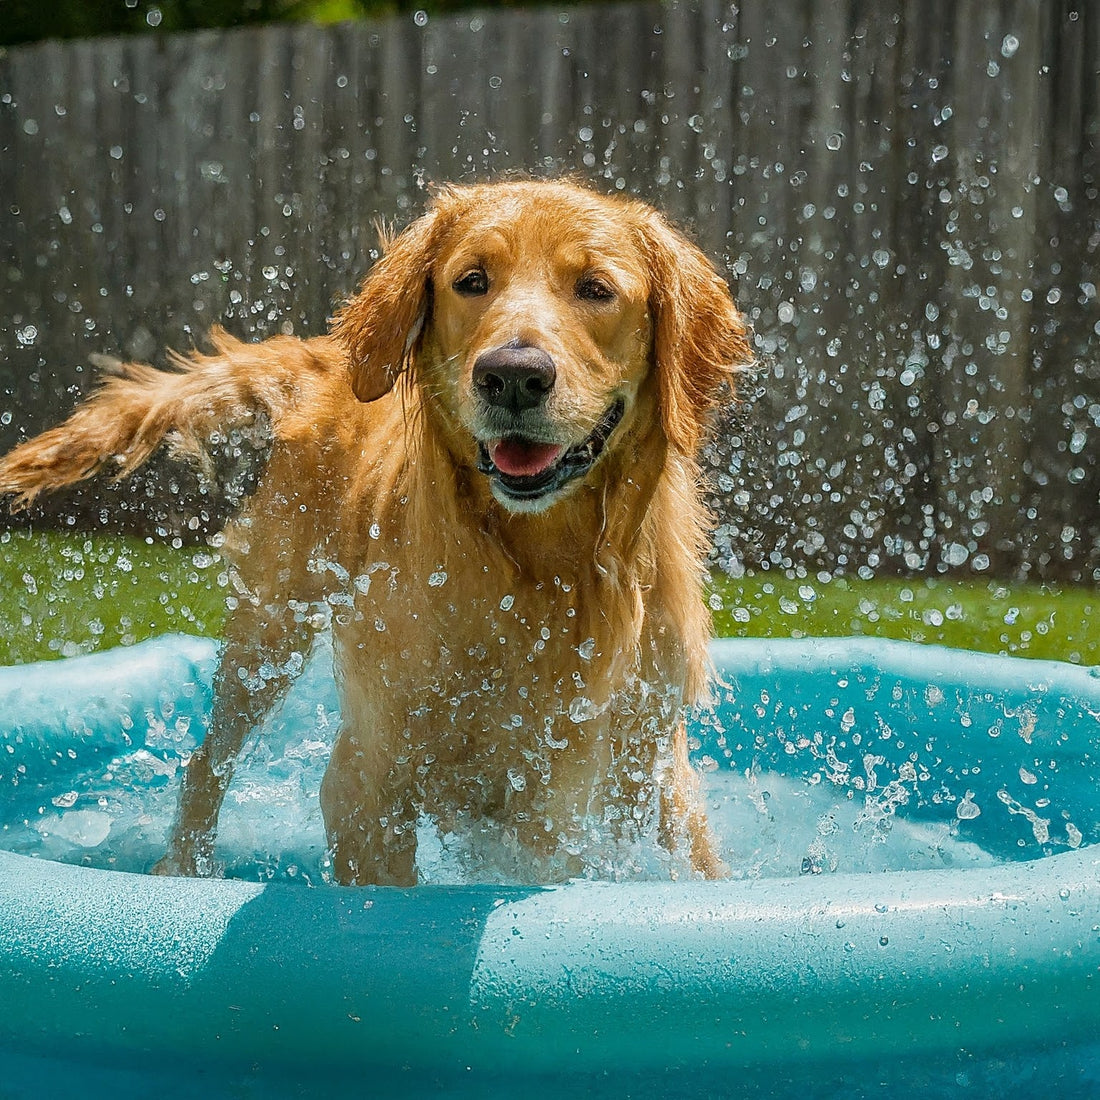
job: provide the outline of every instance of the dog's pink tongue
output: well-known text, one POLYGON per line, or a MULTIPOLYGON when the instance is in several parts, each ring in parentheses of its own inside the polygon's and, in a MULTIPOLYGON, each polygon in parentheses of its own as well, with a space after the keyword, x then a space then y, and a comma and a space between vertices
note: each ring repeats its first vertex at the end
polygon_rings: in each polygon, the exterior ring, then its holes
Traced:
POLYGON ((546 444, 504 439, 497 442, 491 446, 490 452, 493 463, 500 472, 512 477, 528 477, 542 474, 550 468, 562 453, 563 449, 560 445, 546 444))

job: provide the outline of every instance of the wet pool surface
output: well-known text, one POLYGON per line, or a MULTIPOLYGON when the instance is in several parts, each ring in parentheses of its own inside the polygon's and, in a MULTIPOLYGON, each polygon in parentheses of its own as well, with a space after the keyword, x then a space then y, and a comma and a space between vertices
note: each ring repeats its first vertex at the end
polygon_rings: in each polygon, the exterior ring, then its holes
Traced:
MULTIPOLYGON (((1080 789, 1098 774, 1096 733, 1067 722, 1066 703, 1051 703, 1044 683, 1020 684, 1015 698, 1002 699, 975 686, 972 698, 926 674, 923 686, 839 667, 832 677, 818 673, 812 687, 796 679, 786 694, 756 667, 720 688, 717 711, 701 716, 692 727, 712 824, 733 879, 968 867, 1035 858, 1096 841, 1100 809, 1077 805, 1080 789)), ((138 722, 117 752, 91 742, 55 752, 44 766, 19 774, 19 745, 8 733, 9 780, 0 810, 0 847, 22 854, 105 869, 143 872, 161 855, 174 813, 180 775, 203 724, 168 707, 166 713, 138 722)), ((255 881, 282 880, 321 886, 331 879, 317 794, 339 719, 327 652, 321 651, 265 734, 248 744, 222 813, 217 856, 223 875, 255 881)), ((426 817, 420 822, 419 864, 422 884, 524 883, 524 863, 504 836, 478 825, 442 837, 426 817)), ((675 869, 652 839, 626 847, 603 841, 594 823, 586 877, 620 880, 666 879, 675 869)), ((782 643, 728 643, 744 656, 785 652, 782 643)), ((895 656, 919 649, 878 644, 873 648, 895 656)), ((1046 669, 1040 662, 1008 662, 1010 668, 1046 669)))
POLYGON ((194 1095, 196 1051, 209 1095, 279 1097, 362 1093, 364 1079, 376 1095, 676 1097, 1007 1097, 1042 1089, 1085 1100, 1100 1082, 1096 974, 1100 959, 1097 775, 1100 680, 1084 669, 879 642, 716 642, 714 653, 723 683, 717 707, 693 727, 713 823, 732 873, 728 882, 669 881, 669 861, 655 844, 592 847, 590 877, 547 889, 528 886, 506 838, 483 833, 443 837, 421 822, 422 889, 306 889, 329 882, 317 792, 338 715, 323 652, 247 756, 232 785, 218 841, 226 879, 206 881, 102 873, 146 868, 160 853, 174 809, 179 772, 206 720, 215 645, 178 636, 78 661, 0 671, 3 846, 36 858, 0 853, 0 997, 17 998, 22 1011, 0 1027, 0 1064, 13 1096, 39 1096, 43 1085, 96 1097, 194 1095))

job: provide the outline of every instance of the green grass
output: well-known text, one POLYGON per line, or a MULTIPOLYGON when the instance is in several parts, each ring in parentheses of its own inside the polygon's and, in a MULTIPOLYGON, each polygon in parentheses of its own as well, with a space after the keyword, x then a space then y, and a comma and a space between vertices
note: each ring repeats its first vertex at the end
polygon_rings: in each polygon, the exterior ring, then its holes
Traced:
POLYGON ((223 565, 216 556, 204 549, 178 549, 119 536, 89 536, 51 533, 1 532, 0 541, 0 664, 12 664, 76 654, 138 641, 170 631, 217 636, 224 620, 223 565))
MULTIPOLYGON (((972 581, 834 578, 826 583, 767 573, 737 579, 715 578, 710 599, 718 634, 740 637, 870 636, 896 638, 990 652, 1100 665, 1100 632, 1089 627, 1100 608, 1100 592, 1084 588, 1062 589, 972 581)), ((204 548, 176 548, 131 538, 3 531, 0 540, 0 664, 13 664, 92 651, 173 631, 218 636, 225 618, 225 570, 217 556, 204 548)))
POLYGON ((943 579, 875 579, 833 578, 826 583, 760 574, 739 579, 715 578, 711 602, 718 634, 739 637, 828 637, 861 636, 891 638, 987 652, 1100 665, 1100 632, 1090 625, 1100 610, 1100 594, 1094 589, 943 579))

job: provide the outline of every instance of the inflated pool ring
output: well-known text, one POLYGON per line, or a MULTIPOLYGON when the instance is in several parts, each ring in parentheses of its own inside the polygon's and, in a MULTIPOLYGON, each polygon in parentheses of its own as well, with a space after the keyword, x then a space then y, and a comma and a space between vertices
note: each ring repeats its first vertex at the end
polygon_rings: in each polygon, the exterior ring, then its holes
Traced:
MULTIPOLYGON (((828 736, 813 752, 792 749, 795 721, 829 736, 874 729, 882 770, 919 755, 935 734, 935 753, 962 766, 970 737, 994 788, 1025 727, 1032 747, 1078 760, 1083 776, 1060 795, 1085 840, 1041 858, 970 869, 715 882, 573 883, 552 887, 315 888, 239 881, 169 879, 71 866, 0 852, 0 1095, 263 1095, 390 1095, 385 1084, 483 1096, 487 1087, 565 1096, 567 1084, 600 1095, 812 1095, 861 1096, 837 1083, 898 1075, 899 1089, 929 1077, 962 1095, 1001 1095, 1042 1064, 1064 1097, 1100 1081, 1100 847, 1088 846, 1100 828, 1100 679, 1071 666, 961 654, 894 643, 737 641, 715 644, 714 659, 727 685, 715 725, 702 726, 700 754, 737 768, 766 756, 773 767, 794 760, 807 775, 828 764, 828 736)), ((149 719, 201 721, 209 704, 214 643, 167 637, 123 651, 0 672, 0 776, 64 766, 70 749, 122 744, 149 719)))

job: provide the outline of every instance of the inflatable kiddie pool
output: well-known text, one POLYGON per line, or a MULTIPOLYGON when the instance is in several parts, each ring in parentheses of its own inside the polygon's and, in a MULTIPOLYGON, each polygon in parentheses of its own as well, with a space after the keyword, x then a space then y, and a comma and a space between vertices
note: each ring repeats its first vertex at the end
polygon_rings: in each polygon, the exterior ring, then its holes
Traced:
MULTIPOLYGON (((771 780, 793 793, 855 807, 871 831, 892 821, 932 829, 984 857, 929 869, 854 873, 834 869, 825 845, 811 846, 793 874, 717 882, 573 882, 549 888, 490 885, 353 888, 225 879, 169 880, 0 851, 0 1092, 2 1096, 556 1096, 942 1096, 1100 1096, 1100 678, 1072 666, 868 641, 722 641, 713 650, 725 686, 715 714, 695 729, 703 770, 738 777, 764 822, 771 780)), ((99 655, 0 671, 0 827, 10 835, 65 806, 75 770, 109 777, 121 753, 161 763, 201 733, 210 701, 214 643, 170 637, 99 655)))

